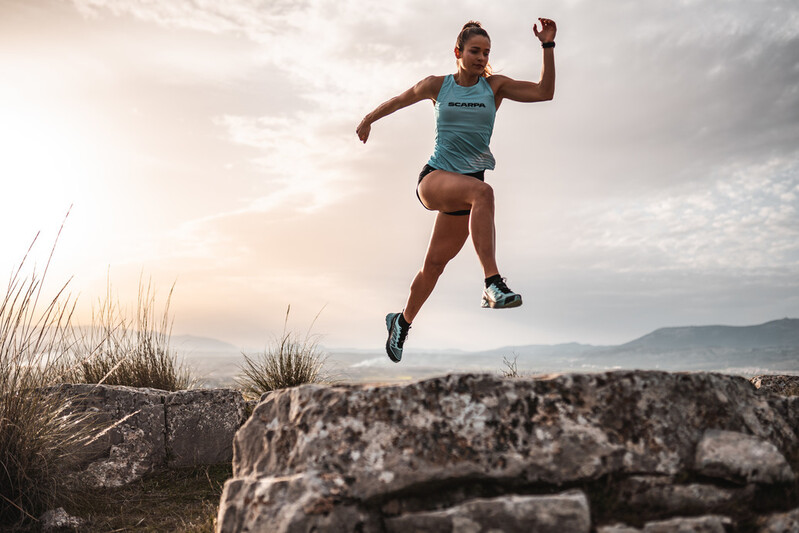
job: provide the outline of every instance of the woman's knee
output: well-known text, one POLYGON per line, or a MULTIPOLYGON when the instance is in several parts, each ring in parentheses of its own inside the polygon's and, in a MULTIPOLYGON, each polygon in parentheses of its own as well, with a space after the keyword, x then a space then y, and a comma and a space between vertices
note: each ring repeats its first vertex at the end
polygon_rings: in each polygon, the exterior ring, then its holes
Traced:
POLYGON ((492 186, 484 182, 480 182, 480 184, 475 190, 474 204, 481 203, 486 205, 488 204, 493 205, 494 201, 494 192, 492 186))
POLYGON ((423 271, 426 275, 435 277, 436 278, 440 277, 444 270, 448 262, 449 261, 442 258, 430 257, 426 257, 423 266, 423 271))

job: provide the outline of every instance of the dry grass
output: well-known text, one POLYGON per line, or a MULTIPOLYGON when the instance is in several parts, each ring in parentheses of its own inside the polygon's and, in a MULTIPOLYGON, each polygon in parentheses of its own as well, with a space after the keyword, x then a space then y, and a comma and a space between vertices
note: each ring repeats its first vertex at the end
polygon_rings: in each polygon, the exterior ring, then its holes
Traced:
POLYGON ((218 507, 224 483, 232 474, 231 464, 217 465, 173 470, 151 474, 127 486, 88 494, 86 500, 80 504, 66 507, 68 513, 88 520, 81 531, 102 533, 114 531, 201 533, 214 531, 218 507))
POLYGON ((169 347, 170 329, 168 314, 171 291, 162 315, 156 315, 153 288, 141 284, 135 318, 129 321, 110 297, 110 284, 107 297, 93 317, 94 325, 81 331, 71 325, 75 304, 65 284, 50 298, 43 293, 44 282, 56 245, 54 243, 43 272, 27 268, 34 243, 10 277, 4 296, 0 294, 0 531, 32 526, 43 511, 60 506, 68 507, 80 501, 80 492, 68 483, 68 475, 82 459, 84 446, 100 430, 88 413, 70 413, 70 405, 47 391, 60 383, 75 382, 118 384, 174 390, 186 388, 193 382, 189 371, 178 363, 169 347))
POLYGON ((30 275, 24 272, 33 244, 11 277, 0 305, 0 525, 10 525, 33 519, 56 502, 69 499, 70 492, 64 485, 64 473, 79 457, 80 445, 91 437, 85 415, 75 415, 44 389, 62 381, 66 361, 65 355, 70 336, 70 321, 74 307, 64 285, 48 303, 42 302, 43 283, 52 257, 52 251, 43 272, 39 275, 34 268, 30 275))
POLYGON ((265 351, 252 357, 244 355, 245 362, 241 368, 242 374, 236 379, 243 392, 253 395, 259 395, 265 392, 310 383, 327 381, 324 371, 324 365, 328 356, 318 347, 318 337, 309 333, 319 315, 317 313, 307 333, 302 337, 287 330, 290 309, 289 305, 286 315, 283 332, 265 351))
POLYGON ((109 385, 124 385, 134 387, 147 387, 170 391, 183 390, 191 387, 195 381, 189 369, 178 360, 174 351, 170 349, 171 327, 169 308, 174 286, 170 290, 161 314, 156 311, 155 296, 151 282, 145 285, 140 279, 137 308, 132 319, 124 312, 112 294, 110 281, 105 297, 93 311, 91 327, 85 329, 73 345, 73 352, 76 362, 71 379, 75 383, 101 383, 109 385))

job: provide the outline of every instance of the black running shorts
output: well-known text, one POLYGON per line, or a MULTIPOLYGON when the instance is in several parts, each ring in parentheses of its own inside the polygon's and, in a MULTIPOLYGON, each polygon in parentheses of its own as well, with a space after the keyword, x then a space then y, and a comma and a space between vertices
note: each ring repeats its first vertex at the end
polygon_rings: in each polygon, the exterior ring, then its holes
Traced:
MULTIPOLYGON (((431 210, 424 205, 419 195, 418 188, 423 178, 428 174, 438 169, 426 164, 423 168, 419 175, 417 184, 416 193, 418 199, 425 209, 431 210)), ((484 181, 484 170, 478 172, 463 174, 480 180, 480 181, 484 181)), ((451 212, 445 212, 445 214, 457 216, 465 216, 470 214, 470 209, 451 212)))

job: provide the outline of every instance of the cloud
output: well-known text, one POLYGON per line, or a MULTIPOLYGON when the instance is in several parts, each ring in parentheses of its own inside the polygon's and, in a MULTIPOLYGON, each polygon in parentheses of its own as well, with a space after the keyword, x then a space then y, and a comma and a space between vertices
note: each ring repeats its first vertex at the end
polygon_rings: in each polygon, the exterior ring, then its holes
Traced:
POLYGON ((579 218, 590 223, 581 224, 578 239, 573 242, 572 249, 591 263, 594 268, 619 272, 662 271, 765 273, 781 269, 799 274, 799 213, 795 199, 799 193, 799 158, 777 159, 758 165, 720 169, 709 186, 702 183, 685 184, 657 194, 594 206, 580 213, 579 218))

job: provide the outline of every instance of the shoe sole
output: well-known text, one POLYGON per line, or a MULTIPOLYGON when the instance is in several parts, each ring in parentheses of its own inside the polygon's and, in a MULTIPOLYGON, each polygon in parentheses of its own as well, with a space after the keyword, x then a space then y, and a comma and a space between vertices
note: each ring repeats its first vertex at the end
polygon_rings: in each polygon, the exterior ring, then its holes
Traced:
POLYGON ((389 335, 389 337, 386 343, 386 352, 390 360, 395 363, 398 363, 402 360, 394 357, 390 348, 391 333, 392 323, 392 316, 398 316, 398 314, 389 313, 386 317, 386 324, 389 335))
POLYGON ((502 309, 520 307, 522 304, 522 300, 521 296, 517 296, 519 297, 507 303, 494 302, 484 297, 483 298, 481 303, 481 307, 483 308, 502 309))

